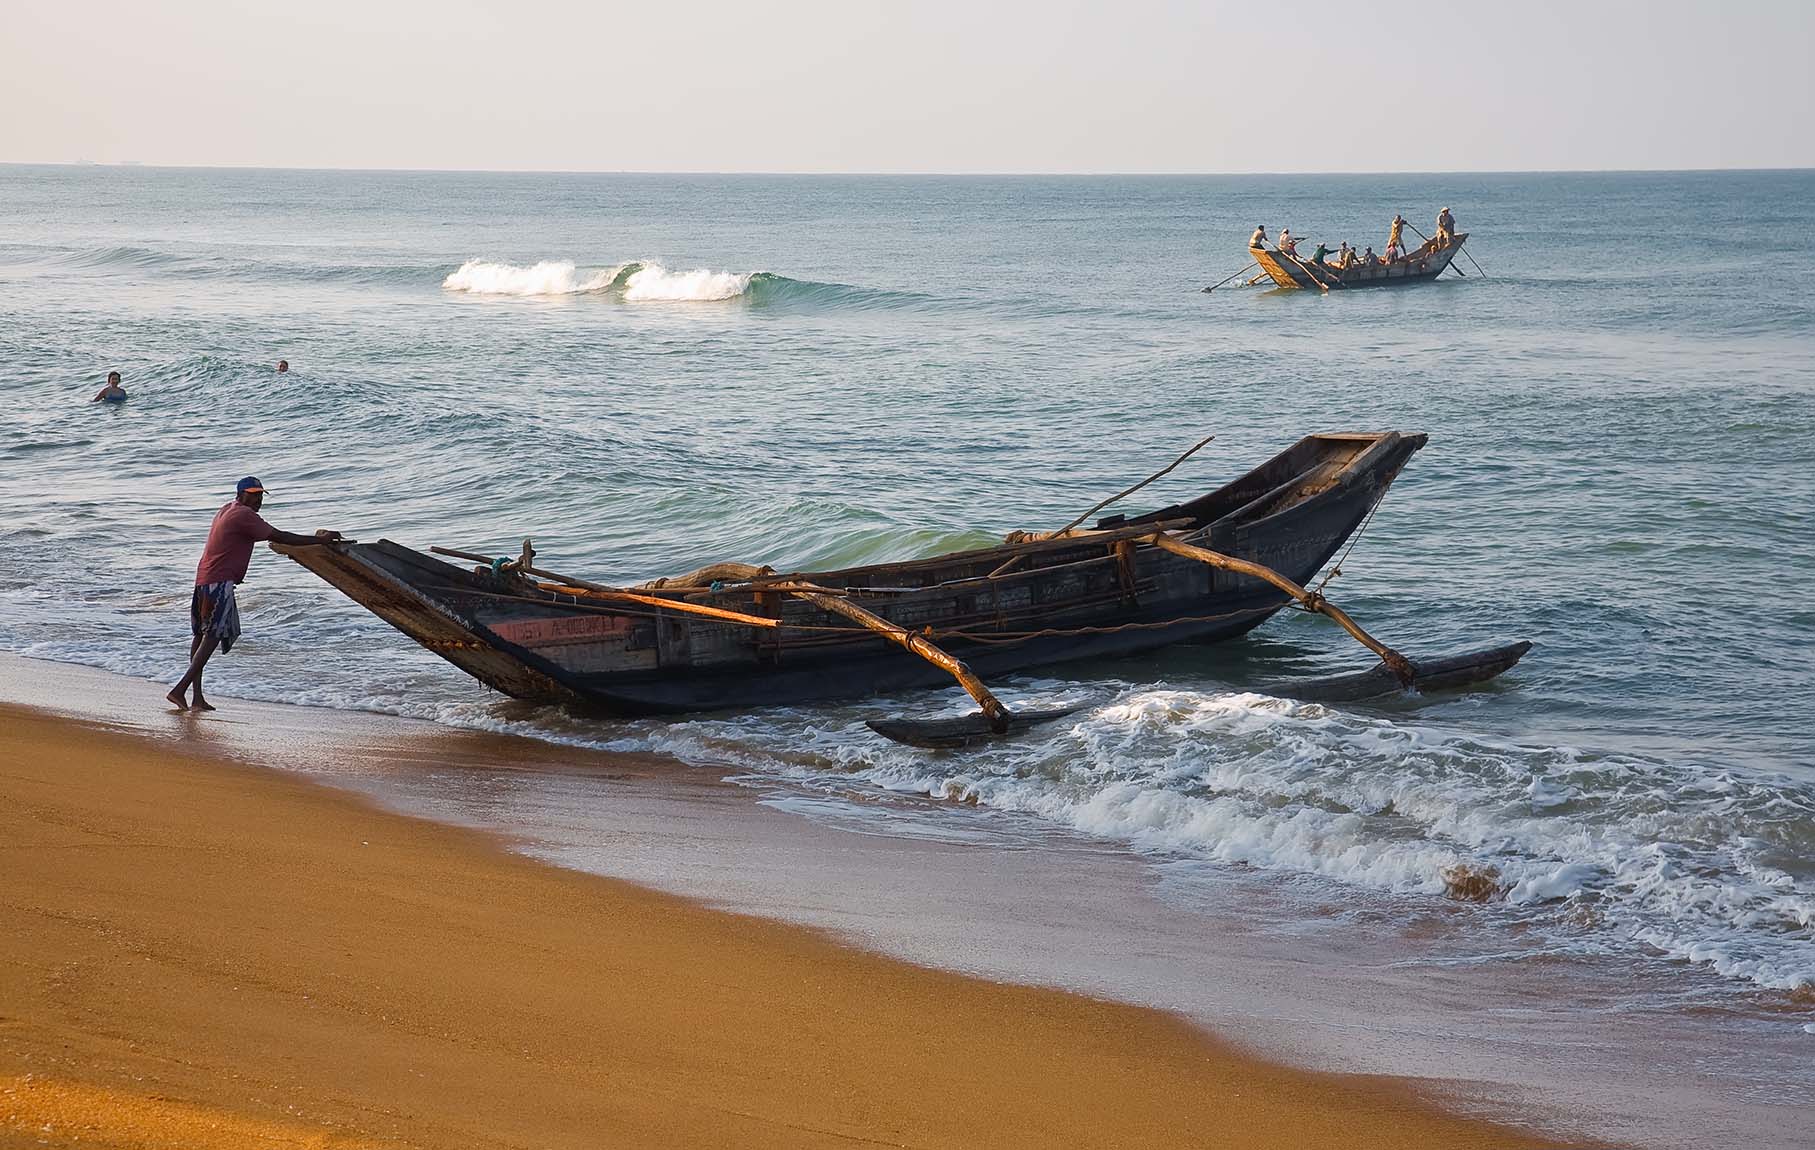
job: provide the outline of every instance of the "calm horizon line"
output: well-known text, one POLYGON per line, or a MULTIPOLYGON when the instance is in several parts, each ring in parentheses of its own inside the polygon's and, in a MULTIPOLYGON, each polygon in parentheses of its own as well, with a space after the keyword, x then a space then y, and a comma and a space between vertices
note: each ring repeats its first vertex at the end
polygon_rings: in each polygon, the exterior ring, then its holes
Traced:
POLYGON ((1009 178, 1084 179, 1107 178, 1148 179, 1183 178, 1306 178, 1366 176, 1399 177, 1547 175, 1656 175, 1797 173, 1815 171, 1815 165, 1767 167, 1600 168, 1265 171, 949 171, 927 170, 875 171, 685 169, 466 168, 325 166, 280 166, 253 164, 167 164, 131 160, 95 161, 77 159, 56 161, 0 160, 0 168, 54 167, 59 168, 128 168, 158 171, 278 172, 370 174, 674 176, 879 179, 896 178, 1004 179, 1009 178))

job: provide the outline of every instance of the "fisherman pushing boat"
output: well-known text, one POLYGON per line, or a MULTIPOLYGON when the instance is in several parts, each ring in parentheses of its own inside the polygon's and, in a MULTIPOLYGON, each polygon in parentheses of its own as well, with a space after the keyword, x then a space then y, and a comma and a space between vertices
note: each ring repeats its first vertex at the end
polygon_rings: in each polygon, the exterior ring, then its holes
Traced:
POLYGON ((192 633, 191 664, 166 697, 178 710, 214 710, 203 694, 202 675, 214 651, 229 652, 241 633, 235 587, 245 579, 255 544, 261 540, 298 548, 341 542, 340 532, 319 529, 310 536, 286 532, 272 526, 259 515, 266 489, 258 478, 249 476, 238 481, 235 498, 216 512, 195 576, 190 609, 192 633), (193 699, 185 697, 193 687, 193 699))

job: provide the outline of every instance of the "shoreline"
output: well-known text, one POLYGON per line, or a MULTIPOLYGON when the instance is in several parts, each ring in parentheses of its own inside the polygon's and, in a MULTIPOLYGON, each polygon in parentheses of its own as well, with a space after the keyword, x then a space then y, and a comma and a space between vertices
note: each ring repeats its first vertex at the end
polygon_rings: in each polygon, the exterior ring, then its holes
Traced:
POLYGON ((14 1133, 43 1126, 92 1139, 111 1121, 116 1140, 173 1145, 186 1124, 217 1122, 283 1144, 317 1136, 341 1145, 817 1144, 863 1140, 923 1146, 1097 1144, 1511 1146, 1557 1144, 1444 1113, 1406 1082, 1287 1069, 1243 1054, 1166 1012, 932 970, 858 950, 817 931, 723 911, 612 879, 576 873, 509 852, 496 836, 375 809, 364 800, 286 773, 220 758, 220 743, 172 742, 7 704, 0 744, 0 841, 8 844, 6 971, 7 1022, 0 1026, 0 1110, 14 1133))

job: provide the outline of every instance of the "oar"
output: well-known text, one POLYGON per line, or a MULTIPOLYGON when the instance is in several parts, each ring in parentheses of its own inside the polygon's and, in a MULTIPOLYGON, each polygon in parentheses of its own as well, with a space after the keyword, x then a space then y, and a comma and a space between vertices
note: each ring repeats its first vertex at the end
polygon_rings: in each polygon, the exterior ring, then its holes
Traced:
POLYGON ((1325 294, 1330 290, 1329 285, 1325 284, 1308 266, 1295 255, 1281 250, 1278 254, 1284 255, 1303 271, 1325 294))
MULTIPOLYGON (((1407 220, 1406 226, 1412 230, 1428 246, 1432 241, 1407 220)), ((1446 265, 1447 268, 1455 271, 1457 275, 1466 278, 1466 274, 1458 266, 1453 263, 1453 256, 1451 262, 1446 265)))
POLYGON ((1485 272, 1471 254, 1467 250, 1464 242, 1459 242, 1458 246, 1462 253, 1478 271, 1482 278, 1488 278, 1485 272))
POLYGON ((1132 486, 1096 504, 1053 534, 1057 537, 1077 526, 1097 512, 1137 492, 1170 472, 1216 438, 1213 434, 1202 439, 1188 449, 1165 467, 1132 486))
MULTIPOLYGON (((1170 472, 1202 448, 1214 440, 1213 434, 1199 441, 1165 467, 1132 486, 1096 504, 1058 530, 1049 534, 1044 538, 1060 538, 1099 511, 1137 492, 1170 472)), ((1014 556, 988 574, 992 578, 1005 574, 1025 558, 1025 553, 1014 556)))
MULTIPOLYGON (((1461 242, 1456 242, 1457 249, 1476 267, 1482 278, 1487 278, 1486 274, 1471 254, 1467 252, 1465 245, 1461 242)), ((1406 226, 1411 228, 1427 245, 1431 242, 1426 236, 1407 221, 1406 226)), ((1448 266, 1466 279, 1466 274, 1458 267, 1454 265, 1453 260, 1448 266)))
POLYGON ((1251 261, 1241 269, 1215 284, 1202 289, 1203 293, 1207 294, 1228 283, 1243 274, 1250 268, 1257 266, 1257 261, 1251 261))

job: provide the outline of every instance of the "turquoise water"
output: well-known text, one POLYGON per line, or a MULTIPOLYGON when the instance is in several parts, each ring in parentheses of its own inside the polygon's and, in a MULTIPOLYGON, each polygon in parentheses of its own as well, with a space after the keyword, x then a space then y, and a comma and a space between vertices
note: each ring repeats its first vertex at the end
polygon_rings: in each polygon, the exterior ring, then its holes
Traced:
POLYGON ((1090 835, 1162 863, 1203 863, 1421 906, 1441 901, 1455 868, 1497 874, 1500 894, 1478 910, 1484 955, 1578 954, 1629 964, 1689 1003, 1787 1002, 1771 1026, 1815 1026, 1790 992, 1815 986, 1815 615, 1804 587, 1815 561, 1815 173, 1189 178, 849 178, 418 174, 0 167, 0 646, 172 680, 186 653, 187 592, 209 517, 246 472, 265 479, 276 525, 505 552, 532 534, 550 568, 614 582, 730 559, 803 567, 920 555, 1060 523, 1214 432, 1215 444, 1136 501, 1159 504, 1210 488, 1311 431, 1386 427, 1431 433, 1329 591, 1373 631, 1417 654, 1530 638, 1537 649, 1491 691, 1330 709, 1244 693, 1247 683, 1366 661, 1320 620, 1280 617, 1246 640, 1000 684, 1011 699, 1088 698, 1078 723, 976 756, 941 758, 877 743, 860 721, 881 712, 961 706, 957 694, 660 722, 589 723, 500 701, 278 557, 260 553, 242 595, 247 641, 209 672, 214 693, 394 712, 598 745, 663 750, 785 791, 869 802, 890 817, 1090 835), (1198 289, 1237 269, 1253 224, 1379 248, 1396 209, 1420 227, 1447 203, 1485 271, 1408 290, 1318 294, 1198 289), (130 402, 88 405, 108 369, 122 370, 130 402))

